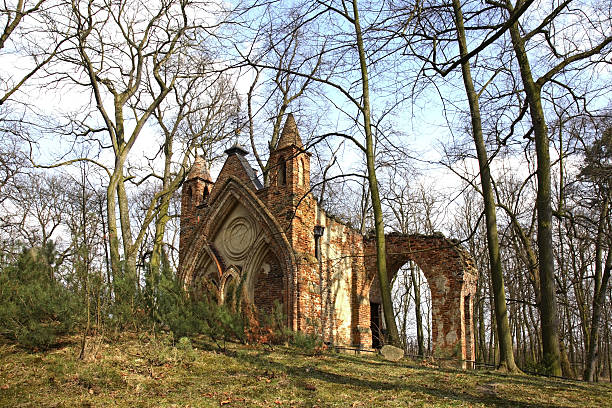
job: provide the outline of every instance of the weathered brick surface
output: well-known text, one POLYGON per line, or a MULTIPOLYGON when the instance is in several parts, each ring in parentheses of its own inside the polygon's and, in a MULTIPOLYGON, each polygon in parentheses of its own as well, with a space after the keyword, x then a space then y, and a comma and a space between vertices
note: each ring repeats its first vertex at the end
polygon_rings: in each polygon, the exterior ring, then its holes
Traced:
MULTIPOLYGON (((201 208, 206 206, 210 197, 210 193, 214 185, 208 171, 205 160, 201 157, 197 157, 192 168, 187 176, 183 186, 181 198, 181 210, 180 227, 181 231, 179 243, 180 248, 186 248, 192 238, 195 226, 199 224, 199 217, 201 213, 201 208)), ((184 250, 179 250, 179 271, 181 266, 183 260, 184 250)))
POLYGON ((274 311, 276 302, 282 306, 284 303, 285 293, 283 278, 283 271, 280 265, 273 255, 268 254, 263 262, 271 267, 260 269, 254 283, 254 304, 262 316, 270 316, 274 311))
MULTIPOLYGON (((287 325, 294 330, 318 333, 328 342, 368 348, 372 346, 370 302, 381 303, 376 276, 373 240, 328 216, 310 192, 310 153, 303 151, 292 116, 287 122, 277 149, 270 154, 269 186, 263 187, 244 158, 246 151, 236 146, 227 151, 228 157, 216 181, 212 182, 197 162, 184 185, 181 204, 180 271, 187 287, 197 290, 205 281, 214 281, 221 298, 228 289, 226 282, 242 280, 243 294, 259 311, 260 316, 269 315, 277 301, 287 316, 287 325), (324 227, 318 260, 315 256, 315 226, 324 227)), ((390 277, 394 275, 403 264, 412 259, 423 270, 431 289, 433 313, 433 346, 435 355, 473 359, 472 305, 477 275, 474 264, 465 251, 453 241, 440 236, 403 235, 389 234, 387 238, 387 259, 390 277)))
MULTIPOLYGON (((391 279, 403 265, 410 260, 416 263, 423 272, 430 288, 432 303, 432 338, 435 356, 456 358, 474 360, 472 304, 476 288, 477 271, 473 260, 457 241, 448 239, 440 234, 431 236, 417 235, 387 234, 386 238, 387 264, 389 276, 391 279), (467 309, 463 304, 467 299, 467 309)), ((375 257, 375 243, 373 239, 366 239, 366 263, 367 279, 374 282, 372 298, 379 299, 376 274, 375 257)))

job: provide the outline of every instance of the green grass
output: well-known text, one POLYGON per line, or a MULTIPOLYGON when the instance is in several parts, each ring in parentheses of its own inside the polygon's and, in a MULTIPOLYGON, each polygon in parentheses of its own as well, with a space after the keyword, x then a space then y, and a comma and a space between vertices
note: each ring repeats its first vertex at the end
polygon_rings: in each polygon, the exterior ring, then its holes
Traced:
POLYGON ((612 386, 608 384, 591 384, 523 375, 503 375, 497 373, 436 368, 409 361, 398 363, 387 362, 376 356, 327 353, 320 355, 306 355, 292 348, 230 345, 225 353, 216 352, 210 345, 181 343, 177 348, 160 341, 132 338, 93 347, 85 361, 78 360, 79 347, 76 341, 47 352, 29 353, 9 344, 0 344, 0 407, 32 406, 37 407, 113 406, 220 407, 399 407, 412 406, 435 407, 457 406, 472 407, 494 406, 523 407, 612 407, 612 386))

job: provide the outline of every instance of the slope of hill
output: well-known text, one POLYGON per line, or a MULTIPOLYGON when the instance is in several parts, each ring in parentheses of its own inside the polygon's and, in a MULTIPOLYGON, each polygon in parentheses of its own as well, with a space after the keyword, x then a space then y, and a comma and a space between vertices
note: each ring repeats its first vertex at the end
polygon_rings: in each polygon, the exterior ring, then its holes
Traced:
POLYGON ((133 339, 93 345, 84 361, 78 360, 79 346, 72 342, 52 351, 29 353, 9 344, 0 344, 0 407, 34 406, 39 407, 107 406, 230 407, 357 407, 454 406, 477 407, 491 406, 526 407, 599 407, 612 406, 612 388, 610 384, 591 384, 523 375, 515 376, 479 371, 466 371, 438 368, 411 361, 391 363, 373 355, 352 355, 326 352, 319 355, 307 355, 293 348, 229 345, 223 354, 204 344, 194 347, 184 341, 173 347, 162 341, 133 339))

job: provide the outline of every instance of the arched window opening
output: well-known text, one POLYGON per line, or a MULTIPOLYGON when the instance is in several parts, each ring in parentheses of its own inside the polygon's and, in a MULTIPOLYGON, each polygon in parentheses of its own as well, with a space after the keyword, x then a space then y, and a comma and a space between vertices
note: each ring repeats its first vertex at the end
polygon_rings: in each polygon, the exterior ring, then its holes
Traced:
POLYGON ((277 184, 280 186, 286 185, 286 163, 283 158, 279 158, 278 169, 278 175, 277 184))
POLYGON ((252 286, 248 289, 251 290, 254 305, 259 312, 260 317, 271 315, 276 311, 280 311, 286 306, 284 274, 281 265, 276 257, 273 253, 268 252, 263 259, 260 267, 254 272, 252 286))
POLYGON ((203 201, 206 201, 209 196, 209 190, 208 186, 205 186, 203 192, 203 197, 202 195, 203 201))
POLYGON ((238 296, 237 289, 237 278, 236 280, 233 274, 226 277, 222 290, 222 301, 229 306, 234 306, 237 300, 236 297, 238 296))
POLYGON ((304 166, 303 159, 299 159, 298 164, 298 185, 304 185, 304 166))
POLYGON ((187 187, 185 192, 188 202, 191 203, 192 197, 192 189, 191 187, 187 187))
POLYGON ((432 328, 432 318, 431 291, 427 280, 423 272, 415 262, 411 260, 400 267, 397 273, 392 290, 392 295, 399 307, 404 313, 400 313, 398 320, 398 328, 403 331, 400 335, 407 350, 409 350, 409 354, 424 356, 431 354, 432 328))

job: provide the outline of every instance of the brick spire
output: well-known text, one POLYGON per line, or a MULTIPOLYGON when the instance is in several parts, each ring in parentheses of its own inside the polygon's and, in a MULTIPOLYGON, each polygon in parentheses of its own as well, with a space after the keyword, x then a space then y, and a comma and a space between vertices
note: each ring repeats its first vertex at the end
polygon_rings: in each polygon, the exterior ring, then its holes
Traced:
POLYGON ((198 155, 195 160, 186 178, 186 180, 200 179, 208 182, 212 182, 212 180, 209 172, 208 165, 204 157, 198 155))
POLYGON ((299 134, 295 120, 292 113, 289 113, 277 145, 277 150, 290 146, 294 145, 299 148, 303 148, 303 144, 299 134))

